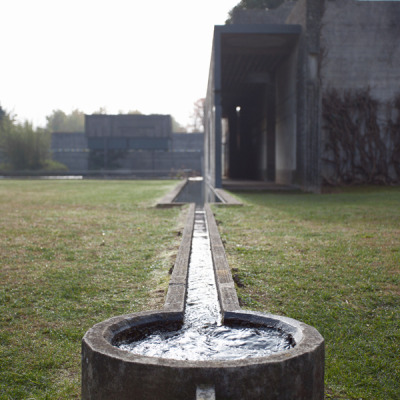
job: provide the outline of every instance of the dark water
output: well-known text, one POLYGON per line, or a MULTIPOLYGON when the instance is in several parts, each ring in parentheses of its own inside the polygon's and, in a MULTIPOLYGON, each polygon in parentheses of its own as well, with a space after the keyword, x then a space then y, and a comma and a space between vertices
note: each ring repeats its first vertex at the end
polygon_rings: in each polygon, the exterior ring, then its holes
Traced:
POLYGON ((142 340, 120 345, 118 347, 136 354, 180 360, 231 360, 264 356, 293 347, 290 336, 275 329, 269 328, 230 327, 222 325, 221 315, 214 276, 208 232, 205 219, 205 214, 202 210, 196 212, 195 227, 193 235, 189 273, 188 287, 184 323, 183 327, 178 331, 156 331, 142 340))
POLYGON ((211 203, 220 202, 220 200, 210 188, 205 183, 202 177, 197 177, 195 178, 189 178, 186 184, 174 200, 174 202, 183 203, 195 203, 199 207, 203 207, 206 202, 211 203))

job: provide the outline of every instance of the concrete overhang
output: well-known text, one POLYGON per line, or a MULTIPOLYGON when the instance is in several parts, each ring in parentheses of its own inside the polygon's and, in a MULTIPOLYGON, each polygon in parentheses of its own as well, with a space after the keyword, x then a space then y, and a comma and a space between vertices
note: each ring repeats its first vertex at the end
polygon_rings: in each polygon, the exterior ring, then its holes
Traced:
POLYGON ((301 25, 281 24, 262 24, 242 25, 233 25, 215 26, 214 35, 214 43, 216 54, 214 91, 221 93, 221 104, 223 109, 234 106, 240 96, 250 95, 257 84, 273 84, 273 75, 283 59, 292 52, 302 31, 301 25))

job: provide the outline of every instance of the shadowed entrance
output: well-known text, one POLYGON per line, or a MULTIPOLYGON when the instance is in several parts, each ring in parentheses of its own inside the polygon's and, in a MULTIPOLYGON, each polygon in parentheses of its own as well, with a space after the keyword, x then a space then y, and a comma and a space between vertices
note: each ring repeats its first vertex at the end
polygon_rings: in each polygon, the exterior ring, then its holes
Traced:
POLYGON ((221 176, 234 179, 266 180, 290 185, 296 172, 296 124, 297 102, 296 81, 298 70, 298 42, 301 29, 300 25, 264 25, 231 25, 215 27, 213 55, 211 63, 209 87, 206 109, 206 177, 218 188, 221 184, 221 176))

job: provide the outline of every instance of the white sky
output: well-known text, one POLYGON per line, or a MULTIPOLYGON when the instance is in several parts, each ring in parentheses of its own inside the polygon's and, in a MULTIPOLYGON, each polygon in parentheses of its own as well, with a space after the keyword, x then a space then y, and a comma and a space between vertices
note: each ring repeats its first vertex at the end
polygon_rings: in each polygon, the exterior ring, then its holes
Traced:
POLYGON ((45 125, 45 117, 55 109, 60 109, 68 113, 77 108, 89 114, 104 106, 108 113, 126 112, 137 109, 145 114, 171 114, 182 125, 189 123, 194 101, 205 96, 211 53, 213 26, 224 24, 228 13, 240 0, 0 0, 0 30, 1 46, 0 77, 0 106, 17 115, 19 120, 28 120, 39 126, 45 125))

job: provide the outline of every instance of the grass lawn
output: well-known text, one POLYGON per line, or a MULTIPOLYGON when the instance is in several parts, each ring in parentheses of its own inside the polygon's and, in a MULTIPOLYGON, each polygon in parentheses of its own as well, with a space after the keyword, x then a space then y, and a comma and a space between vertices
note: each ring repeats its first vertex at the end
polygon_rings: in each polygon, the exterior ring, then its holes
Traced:
POLYGON ((246 205, 242 208, 214 207, 219 229, 224 242, 229 262, 238 285, 237 289, 244 308, 266 311, 295 318, 313 326, 324 336, 326 344, 326 399, 400 399, 400 187, 392 188, 358 188, 346 189, 339 193, 319 195, 292 193, 277 194, 245 193, 234 193, 246 205))
POLYGON ((184 225, 183 213, 176 209, 155 209, 151 205, 175 185, 176 181, 16 181, 2 180, 0 184, 0 393, 0 399, 80 399, 80 354, 81 340, 85 332, 96 323, 116 315, 162 307, 168 282, 168 270, 173 264, 180 242, 178 232, 184 225))

